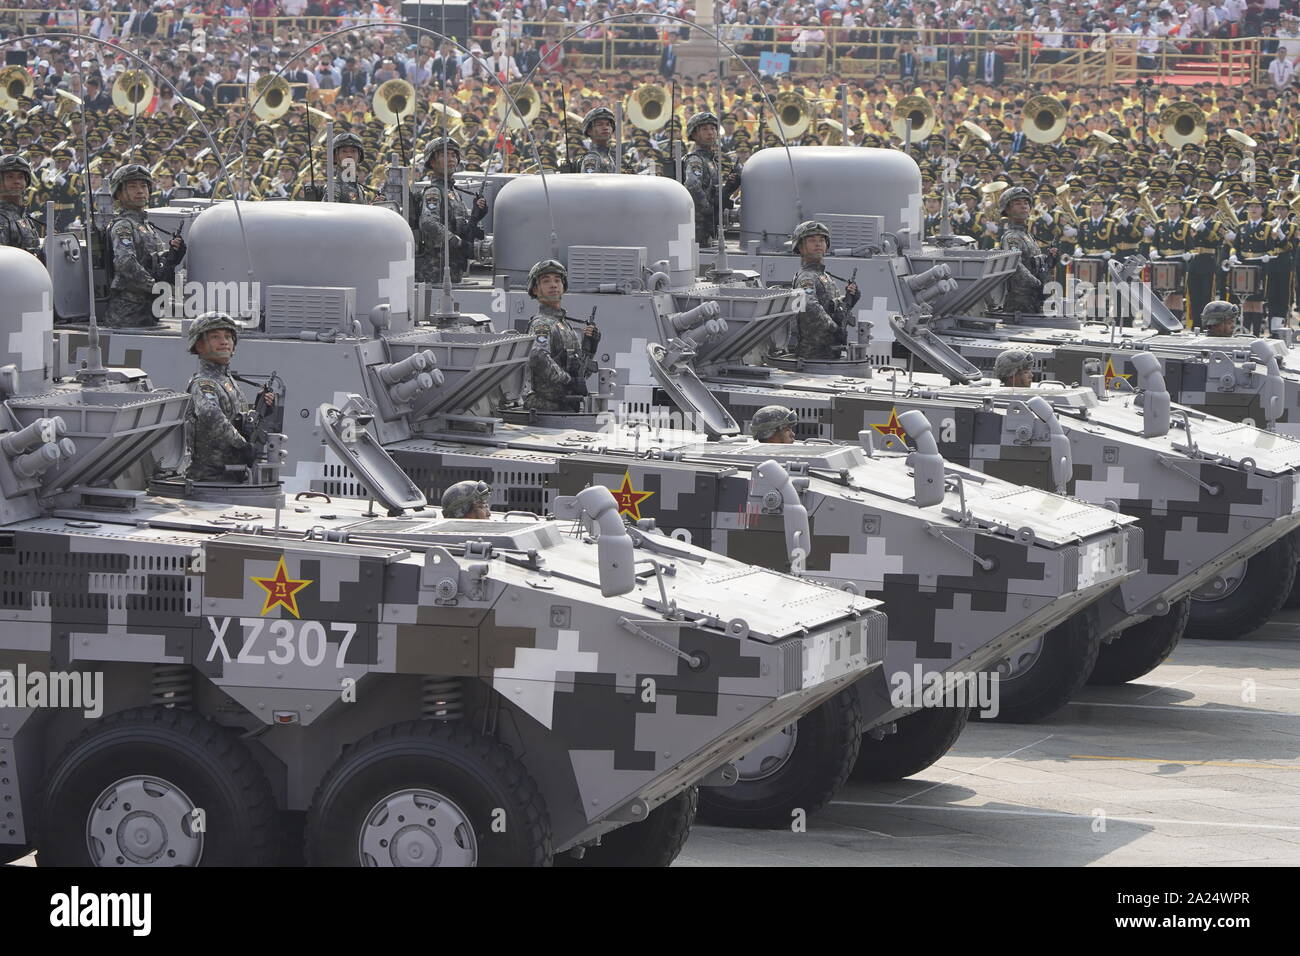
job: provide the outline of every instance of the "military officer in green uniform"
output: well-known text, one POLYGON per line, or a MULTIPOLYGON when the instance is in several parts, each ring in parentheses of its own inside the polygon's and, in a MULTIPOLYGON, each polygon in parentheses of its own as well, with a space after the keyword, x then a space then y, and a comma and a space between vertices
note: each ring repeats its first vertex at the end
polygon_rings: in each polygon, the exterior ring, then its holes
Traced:
POLYGON ((109 292, 106 325, 112 327, 140 327, 158 325, 158 317, 154 309, 156 295, 154 289, 156 283, 172 281, 176 266, 183 260, 186 250, 185 241, 178 236, 167 238, 147 221, 144 210, 152 192, 152 181, 148 170, 138 163, 117 168, 110 179, 109 190, 121 209, 108 227, 113 274, 109 292))

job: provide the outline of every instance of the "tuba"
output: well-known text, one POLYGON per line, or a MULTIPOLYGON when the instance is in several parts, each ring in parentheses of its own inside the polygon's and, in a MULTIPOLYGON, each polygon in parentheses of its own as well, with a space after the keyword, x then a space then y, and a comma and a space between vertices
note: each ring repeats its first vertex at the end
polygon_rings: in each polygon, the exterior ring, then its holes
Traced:
POLYGON ((21 98, 31 98, 34 88, 34 82, 31 76, 25 68, 19 65, 10 65, 0 71, 0 110, 17 111, 21 98))
POLYGON ((843 124, 839 121, 831 119, 822 120, 822 124, 827 128, 827 132, 824 138, 823 144, 830 146, 845 145, 845 132, 843 124))
POLYGON ((919 142, 929 136, 935 125, 935 115, 933 105, 921 95, 909 95, 898 101, 892 109, 890 119, 892 131, 901 140, 913 142, 919 142))
POLYGON ((787 91, 778 95, 773 102, 773 112, 767 121, 767 129, 780 138, 797 138, 807 131, 812 121, 812 110, 804 97, 791 91, 787 91))
POLYGON ((497 119, 504 122, 509 114, 508 124, 511 129, 524 129, 540 114, 540 100, 536 91, 530 84, 516 83, 507 87, 503 95, 498 93, 496 108, 497 119), (509 108, 512 101, 514 105, 513 111, 509 108))
POLYGON ((670 118, 670 100, 668 92, 664 86, 656 84, 643 84, 629 95, 626 106, 626 114, 632 125, 639 129, 649 132, 657 131, 666 125, 670 118))
POLYGON ((287 81, 281 76, 266 75, 258 79, 253 88, 255 104, 253 108, 254 115, 261 120, 271 122, 286 114, 292 104, 292 91, 287 81))
POLYGON ((1158 115, 1158 122, 1163 140, 1173 147, 1178 148, 1188 144, 1199 144, 1206 139, 1206 118, 1204 112, 1198 107, 1188 101, 1179 101, 1163 109, 1158 115))
POLYGON ((67 117, 81 108, 83 103, 82 99, 69 91, 60 88, 55 90, 55 94, 58 99, 55 112, 57 117, 66 121, 67 117))
POLYGON ((112 99, 114 107, 128 116, 134 117, 145 111, 154 97, 155 90, 154 83, 143 70, 128 70, 119 75, 112 85, 112 99))
POLYGON ((412 84, 400 78, 394 78, 385 82, 378 87, 372 99, 372 108, 375 116, 387 126, 397 126, 405 118, 412 115, 415 110, 415 90, 412 84))
POLYGON ((1058 100, 1050 96, 1040 95, 1031 98, 1024 105, 1021 112, 1020 130, 1029 140, 1039 143, 1051 143, 1063 136, 1067 123, 1067 112, 1065 106, 1058 100))

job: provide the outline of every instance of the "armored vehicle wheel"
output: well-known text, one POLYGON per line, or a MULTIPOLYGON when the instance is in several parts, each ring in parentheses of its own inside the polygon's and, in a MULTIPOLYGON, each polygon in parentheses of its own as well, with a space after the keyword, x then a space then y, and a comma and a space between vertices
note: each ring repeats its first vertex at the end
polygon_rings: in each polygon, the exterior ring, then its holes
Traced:
POLYGON ((863 736, 860 752, 851 776, 854 780, 871 781, 891 781, 905 778, 925 770, 949 751, 968 722, 970 710, 965 707, 935 707, 923 709, 896 721, 897 731, 878 740, 868 735, 863 736))
POLYGON ((788 828, 797 809, 810 814, 823 807, 844 784, 856 760, 860 745, 861 711, 857 691, 851 687, 839 693, 738 760, 739 781, 725 788, 700 788, 699 817, 710 824, 750 828, 788 828))
POLYGON ((587 867, 667 867, 679 855, 689 835, 699 805, 699 788, 692 786, 655 809, 645 821, 624 826, 604 836, 599 846, 589 847, 581 859, 565 856, 557 857, 557 865, 587 867))
POLYGON ((1101 646, 1096 664, 1088 682, 1097 685, 1116 685, 1137 679, 1153 670, 1168 658, 1185 631, 1190 613, 1191 598, 1187 597, 1173 605, 1165 615, 1154 617, 1125 629, 1117 639, 1101 646))
POLYGON ((56 763, 46 781, 41 802, 44 812, 35 842, 42 865, 151 866, 201 865, 206 866, 273 865, 276 851, 275 806, 269 782, 247 748, 230 732, 191 712, 150 707, 122 712, 108 717, 73 741, 56 763))
POLYGON ((1191 614, 1185 636, 1200 639, 1233 639, 1245 636, 1269 620, 1280 608, 1292 589, 1296 575, 1296 548, 1287 535, 1246 561, 1244 572, 1233 574, 1231 569, 1214 581, 1225 586, 1221 592, 1211 586, 1200 589, 1192 595, 1191 614))
POLYGON ((552 861, 550 819, 537 784, 508 748, 455 722, 411 721, 383 728, 346 747, 317 788, 307 820, 305 838, 308 864, 334 866, 402 866, 549 865, 552 861))
POLYGON ((0 845, 0 865, 11 863, 24 857, 31 853, 33 848, 27 845, 8 844, 0 845))
POLYGON ((1004 722, 1026 723, 1041 719, 1062 708, 1086 682, 1096 662, 1100 644, 1100 630, 1096 610, 1090 607, 1078 612, 1035 642, 1020 649, 1007 667, 1006 661, 999 665, 999 713, 994 719, 1004 722))

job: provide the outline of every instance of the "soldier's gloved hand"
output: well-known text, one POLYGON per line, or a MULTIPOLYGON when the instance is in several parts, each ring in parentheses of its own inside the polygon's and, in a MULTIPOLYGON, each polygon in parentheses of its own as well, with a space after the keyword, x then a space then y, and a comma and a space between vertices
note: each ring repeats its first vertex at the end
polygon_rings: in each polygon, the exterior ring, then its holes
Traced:
POLYGON ((1046 224, 1050 224, 1054 221, 1049 211, 1044 210, 1040 215, 1040 219, 1046 224))
POLYGON ((601 332, 594 324, 588 323, 584 331, 582 342, 583 351, 588 355, 594 356, 601 338, 601 332))
POLYGON ((860 290, 856 282, 851 282, 847 284, 845 298, 846 307, 850 308, 856 304, 860 298, 860 290))
POLYGON ((1155 234, 1155 230, 1152 226, 1147 226, 1143 228, 1143 234, 1144 238, 1149 239, 1154 238, 1155 234))
POLYGON ((1263 263, 1267 263, 1271 261, 1273 257, 1271 255, 1265 254, 1260 257, 1260 261, 1263 263))
POLYGON ((1190 251, 1181 254, 1181 258, 1185 261, 1190 261, 1194 255, 1190 251))
POLYGON ((985 223, 985 231, 992 235, 996 235, 999 231, 999 227, 997 223, 991 222, 985 223))
POLYGON ((169 243, 170 249, 174 256, 174 261, 178 263, 182 260, 187 250, 187 245, 184 239, 180 236, 173 236, 169 243))
POLYGON ((1105 250, 1100 253, 1101 258, 1104 260, 1109 260, 1113 254, 1109 250, 1105 250))
POLYGON ((1063 236, 1068 239, 1074 239, 1077 235, 1077 229, 1071 226, 1066 226, 1063 230, 1063 236))
POLYGON ((1231 265, 1237 265, 1241 262, 1234 252, 1226 261, 1231 265))
POLYGON ((1230 242, 1234 241, 1237 235, 1236 231, 1228 230, 1224 234, 1226 241, 1230 242))
POLYGON ((486 199, 480 196, 474 199, 473 219, 476 223, 485 218, 488 212, 488 205, 486 199))
POLYGON ((578 395, 584 395, 588 394, 585 378, 585 369, 583 359, 577 354, 569 356, 567 372, 570 378, 569 389, 571 394, 578 395))
POLYGON ((462 245, 462 241, 459 235, 454 235, 449 236, 449 249, 458 250, 462 245))

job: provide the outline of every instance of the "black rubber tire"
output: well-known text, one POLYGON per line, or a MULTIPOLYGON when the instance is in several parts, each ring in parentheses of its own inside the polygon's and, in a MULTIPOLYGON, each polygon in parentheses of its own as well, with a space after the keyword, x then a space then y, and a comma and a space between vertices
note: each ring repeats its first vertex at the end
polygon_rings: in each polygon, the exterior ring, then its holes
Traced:
POLYGON ((1268 621, 1278 612, 1294 586, 1296 575, 1296 551, 1289 534, 1251 557, 1248 562, 1245 577, 1233 592, 1222 600, 1204 601, 1193 598, 1190 617, 1185 636, 1196 639, 1229 640, 1244 637, 1268 621))
POLYGON ((931 707, 905 716, 896 721, 897 731, 878 740, 868 734, 863 736, 860 752, 851 775, 852 779, 862 781, 894 781, 903 779, 927 769, 949 751, 968 722, 970 709, 966 707, 931 707))
POLYGON ((1296 582, 1283 603, 1283 607, 1287 609, 1295 609, 1300 608, 1300 567, 1297 570, 1296 582))
POLYGON ((564 854, 556 859, 557 865, 584 867, 667 867, 677 858, 686 842, 698 810, 699 788, 690 787, 656 808, 644 822, 626 825, 603 836, 600 846, 588 847, 580 860, 564 854))
POLYGON ((1077 613, 1047 633, 1040 654, 1027 670, 1013 679, 999 680, 999 713, 992 719, 1007 723, 1031 723, 1053 714, 1067 703, 1086 683, 1096 662, 1100 645, 1100 629, 1096 608, 1090 607, 1077 613))
POLYGON ((33 848, 27 845, 8 844, 0 845, 0 865, 5 865, 21 859, 31 853, 33 848))
POLYGON ((319 784, 308 813, 305 831, 306 856, 310 866, 361 866, 357 840, 366 816, 382 796, 406 788, 427 787, 447 796, 468 816, 477 841, 479 866, 549 866, 553 860, 550 818, 537 783, 509 748, 458 723, 421 720, 390 725, 347 746, 319 784), (492 824, 497 807, 505 810, 505 832, 494 832, 492 824))
POLYGON ((721 826, 776 829, 790 827, 797 809, 809 816, 823 807, 843 786, 857 758, 861 741, 861 711, 857 690, 850 686, 798 720, 796 743, 785 764, 770 776, 751 781, 743 780, 730 787, 700 789, 699 816, 702 821, 721 826))
POLYGON ((57 760, 45 781, 41 803, 42 814, 34 843, 42 866, 92 866, 86 838, 87 809, 109 785, 127 775, 144 774, 159 777, 180 788, 205 814, 205 839, 199 866, 269 866, 275 864, 277 847, 276 806, 269 782, 247 748, 232 732, 190 711, 147 706, 110 715, 76 738, 57 760))
POLYGON ((1148 674, 1168 658, 1184 634, 1190 614, 1191 600, 1190 595, 1175 603, 1165 615, 1154 617, 1125 629, 1113 642, 1101 644, 1098 658, 1088 682, 1094 685, 1120 685, 1148 674))

